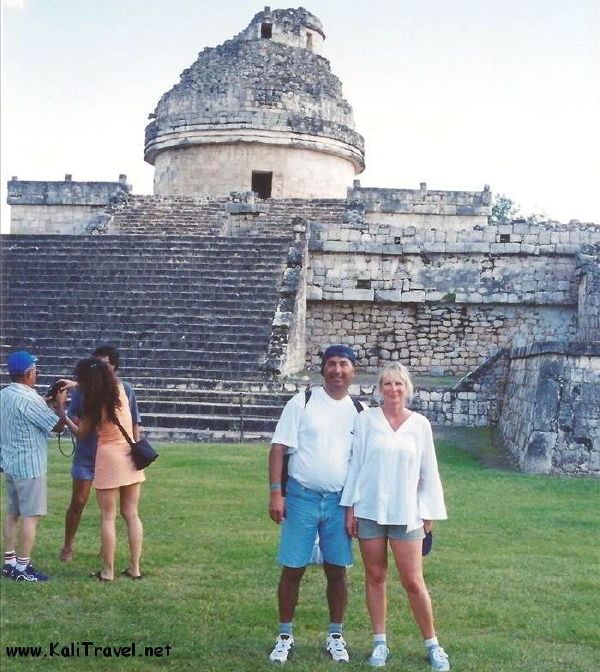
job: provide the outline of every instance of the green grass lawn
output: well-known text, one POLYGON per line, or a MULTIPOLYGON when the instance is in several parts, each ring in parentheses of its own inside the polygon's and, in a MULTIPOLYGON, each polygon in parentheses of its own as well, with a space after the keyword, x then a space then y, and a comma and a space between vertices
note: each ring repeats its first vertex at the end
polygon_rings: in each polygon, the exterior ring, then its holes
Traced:
MULTIPOLYGON (((82 520, 74 562, 63 564, 57 558, 62 541, 63 514, 70 494, 69 462, 52 446, 49 477, 49 515, 41 522, 33 562, 53 577, 47 584, 23 584, 2 580, 2 644, 0 670, 156 670, 241 671, 273 669, 266 660, 277 630, 276 596, 278 528, 267 518, 266 445, 167 445, 160 446, 161 458, 148 469, 141 508, 145 528, 144 581, 135 582, 121 577, 109 585, 86 577, 99 566, 98 510, 93 500, 82 520), (59 657, 8 659, 6 646, 65 646, 86 640, 103 647, 136 645, 136 657, 59 657), (146 645, 163 657, 144 657, 146 645)), ((433 598, 440 641, 449 653, 454 670, 466 672, 592 672, 600 663, 598 618, 600 481, 594 480, 530 476, 482 467, 475 456, 444 440, 437 447, 450 518, 436 526, 435 546, 425 565, 426 579, 433 598)), ((303 583, 295 624, 297 651, 288 668, 301 672, 332 669, 322 650, 327 619, 322 570, 310 567, 303 583)), ((396 580, 389 583, 388 638, 393 657, 386 667, 407 672, 428 669, 419 635, 396 580)), ((372 636, 364 603, 362 567, 357 548, 345 631, 351 654, 350 669, 365 669, 372 636)), ((125 530, 119 523, 118 569, 126 566, 125 530)))

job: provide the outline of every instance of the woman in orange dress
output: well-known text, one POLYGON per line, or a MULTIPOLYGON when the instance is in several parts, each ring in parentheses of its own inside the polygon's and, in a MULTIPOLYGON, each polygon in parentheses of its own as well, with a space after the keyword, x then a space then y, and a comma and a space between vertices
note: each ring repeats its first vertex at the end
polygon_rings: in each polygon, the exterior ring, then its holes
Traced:
POLYGON ((124 387, 105 363, 95 358, 80 360, 75 369, 75 377, 82 393, 83 405, 82 421, 78 426, 67 417, 67 425, 76 436, 81 436, 95 430, 98 436, 98 444, 95 467, 94 485, 101 514, 102 569, 91 575, 101 581, 110 581, 114 579, 114 560, 116 544, 116 526, 117 504, 126 523, 130 555, 129 565, 122 573, 132 579, 141 579, 140 563, 143 539, 143 528, 138 512, 141 484, 145 479, 144 471, 136 469, 131 456, 131 448, 118 426, 117 421, 134 441, 140 437, 133 434, 133 424, 124 387))

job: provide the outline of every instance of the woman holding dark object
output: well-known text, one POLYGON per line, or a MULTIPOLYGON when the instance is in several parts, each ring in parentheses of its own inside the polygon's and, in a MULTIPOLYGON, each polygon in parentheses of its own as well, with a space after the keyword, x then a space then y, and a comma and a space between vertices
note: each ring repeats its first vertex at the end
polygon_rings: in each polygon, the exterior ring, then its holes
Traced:
POLYGON ((132 579, 141 579, 140 565, 143 537, 143 528, 138 512, 141 484, 145 479, 144 471, 136 469, 131 456, 131 448, 123 433, 133 436, 133 424, 127 396, 123 385, 105 362, 93 357, 79 361, 76 367, 75 375, 83 400, 81 420, 79 426, 65 415, 67 424, 75 436, 80 437, 96 430, 98 443, 93 484, 96 490, 101 517, 102 569, 91 575, 101 581, 111 581, 114 577, 114 561, 116 542, 116 526, 117 504, 126 523, 129 543, 130 557, 129 565, 122 573, 132 579))
POLYGON ((450 669, 448 657, 439 644, 435 632, 431 600, 424 581, 422 569, 423 538, 431 529, 433 520, 447 518, 430 423, 424 416, 407 408, 413 389, 408 370, 398 362, 384 367, 379 378, 379 388, 383 398, 382 406, 360 415, 355 425, 352 457, 341 503, 347 507, 346 524, 349 534, 358 538, 365 569, 367 607, 373 627, 373 651, 368 663, 376 667, 384 666, 389 653, 386 638, 386 579, 389 542, 402 585, 405 589, 414 618, 422 633, 428 658, 433 670, 446 671, 450 669))

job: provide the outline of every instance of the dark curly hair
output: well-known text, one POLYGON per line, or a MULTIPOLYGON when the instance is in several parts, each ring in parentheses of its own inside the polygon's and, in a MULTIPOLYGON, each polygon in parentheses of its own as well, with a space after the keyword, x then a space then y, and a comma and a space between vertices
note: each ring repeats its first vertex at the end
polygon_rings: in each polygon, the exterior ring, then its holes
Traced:
POLYGON ((82 397, 82 416, 91 421, 93 427, 97 427, 105 417, 113 422, 117 420, 116 409, 120 407, 119 390, 116 377, 106 364, 95 357, 79 360, 75 368, 75 378, 79 385, 82 397))

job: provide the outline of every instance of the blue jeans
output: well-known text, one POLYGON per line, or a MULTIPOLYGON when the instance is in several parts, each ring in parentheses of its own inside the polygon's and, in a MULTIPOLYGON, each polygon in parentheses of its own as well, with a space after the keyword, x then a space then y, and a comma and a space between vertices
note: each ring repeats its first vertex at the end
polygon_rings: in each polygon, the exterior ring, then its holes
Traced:
POLYGON ((352 564, 352 541, 345 529, 345 507, 340 506, 341 492, 320 492, 308 489, 290 477, 287 484, 286 507, 286 516, 283 521, 278 559, 280 564, 287 567, 300 568, 309 564, 316 535, 319 534, 320 544, 324 562, 335 565, 347 566, 352 564))

